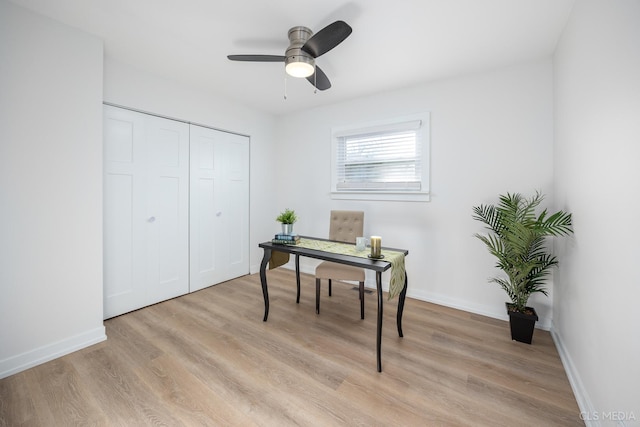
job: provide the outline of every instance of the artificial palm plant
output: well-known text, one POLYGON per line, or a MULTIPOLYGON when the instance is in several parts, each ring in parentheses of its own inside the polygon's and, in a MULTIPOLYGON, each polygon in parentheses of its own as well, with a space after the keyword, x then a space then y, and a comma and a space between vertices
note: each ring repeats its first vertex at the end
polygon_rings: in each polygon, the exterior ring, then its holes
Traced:
POLYGON ((507 277, 495 277, 489 280, 501 286, 511 299, 513 310, 525 314, 528 299, 531 294, 537 292, 547 295, 546 280, 553 266, 558 264, 556 257, 547 251, 544 240, 548 236, 568 235, 573 232, 571 214, 563 211, 559 211, 549 216, 546 209, 536 216, 536 209, 545 197, 537 191, 535 196, 526 198, 517 193, 513 194, 499 195, 499 205, 481 205, 473 208, 473 218, 485 224, 492 234, 475 234, 487 247, 490 253, 497 258, 497 267, 504 271, 507 277))

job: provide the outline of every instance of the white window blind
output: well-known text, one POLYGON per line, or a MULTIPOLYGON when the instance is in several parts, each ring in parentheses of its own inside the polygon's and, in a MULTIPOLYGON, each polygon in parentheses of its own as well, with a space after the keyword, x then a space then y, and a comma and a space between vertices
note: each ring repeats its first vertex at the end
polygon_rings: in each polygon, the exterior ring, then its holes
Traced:
POLYGON ((333 134, 337 141, 336 160, 336 191, 422 191, 423 166, 422 143, 420 136, 420 131, 422 127, 422 119, 373 127, 354 131, 340 132, 333 134))
POLYGON ((429 113, 422 113, 372 123, 332 128, 332 153, 331 196, 336 199, 429 201, 429 113))

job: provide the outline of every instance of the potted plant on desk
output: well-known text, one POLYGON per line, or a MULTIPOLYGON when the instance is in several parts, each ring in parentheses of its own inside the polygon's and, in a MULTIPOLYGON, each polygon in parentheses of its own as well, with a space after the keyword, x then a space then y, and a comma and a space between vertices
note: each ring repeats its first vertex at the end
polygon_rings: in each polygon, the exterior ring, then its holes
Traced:
POLYGON ((535 196, 526 199, 517 193, 513 194, 499 195, 499 205, 481 205, 473 208, 473 218, 485 224, 492 234, 475 234, 487 247, 490 253, 497 258, 497 266, 508 276, 489 279, 503 288, 512 301, 506 304, 510 320, 512 339, 531 344, 534 327, 538 318, 534 309, 526 305, 530 294, 537 292, 547 295, 546 286, 546 279, 552 268, 558 264, 556 257, 548 252, 545 246, 545 237, 567 235, 572 232, 571 214, 561 211, 548 216, 546 208, 540 215, 536 216, 535 210, 543 199, 543 195, 537 192, 535 196))
POLYGON ((282 212, 280 213, 276 220, 282 224, 282 233, 289 235, 293 233, 293 225, 298 219, 296 214, 294 210, 291 210, 287 208, 282 212))

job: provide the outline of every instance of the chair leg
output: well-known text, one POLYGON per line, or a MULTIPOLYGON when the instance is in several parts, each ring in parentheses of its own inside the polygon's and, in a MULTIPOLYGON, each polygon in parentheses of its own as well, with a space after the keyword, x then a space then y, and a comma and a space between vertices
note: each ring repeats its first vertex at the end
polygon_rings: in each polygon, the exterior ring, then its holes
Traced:
POLYGON ((364 282, 359 282, 359 294, 361 313, 361 319, 364 319, 364 282))
POLYGON ((328 295, 331 296, 332 296, 332 280, 330 279, 328 279, 328 295))
POLYGON ((319 314, 320 294, 321 283, 321 279, 317 278, 316 279, 316 313, 319 314))

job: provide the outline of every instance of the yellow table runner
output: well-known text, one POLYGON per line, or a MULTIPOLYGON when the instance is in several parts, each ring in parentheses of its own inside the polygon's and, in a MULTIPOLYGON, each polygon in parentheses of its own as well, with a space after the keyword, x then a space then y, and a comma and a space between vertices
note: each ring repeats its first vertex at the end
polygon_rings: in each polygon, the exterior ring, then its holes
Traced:
MULTIPOLYGON (((381 252, 384 257, 383 260, 392 264, 389 288, 389 300, 400 294, 405 285, 405 257, 403 252, 388 250, 383 248, 381 252)), ((363 258, 367 258, 371 250, 358 251, 355 246, 356 245, 331 241, 317 240, 302 238, 296 246, 311 249, 324 251, 338 254, 354 256, 363 258)))

